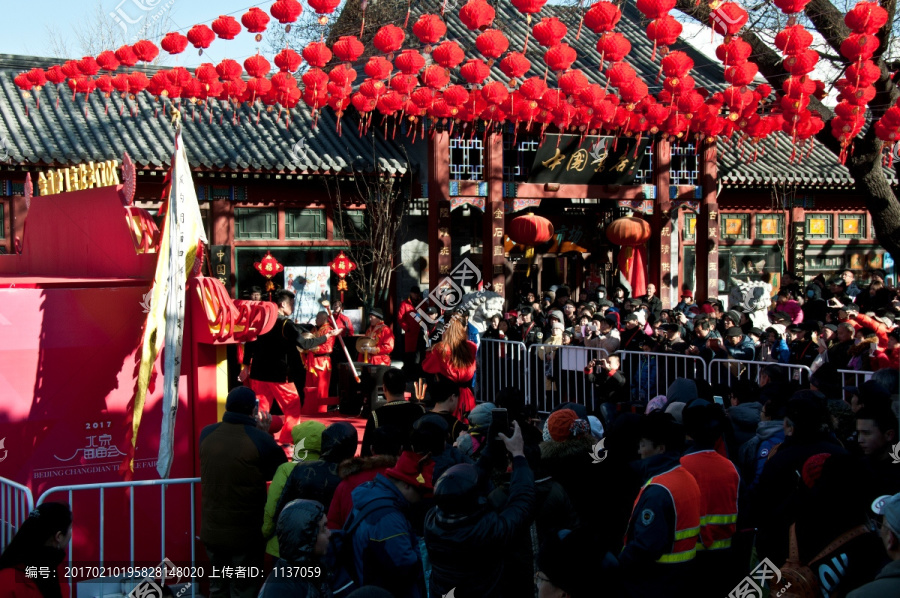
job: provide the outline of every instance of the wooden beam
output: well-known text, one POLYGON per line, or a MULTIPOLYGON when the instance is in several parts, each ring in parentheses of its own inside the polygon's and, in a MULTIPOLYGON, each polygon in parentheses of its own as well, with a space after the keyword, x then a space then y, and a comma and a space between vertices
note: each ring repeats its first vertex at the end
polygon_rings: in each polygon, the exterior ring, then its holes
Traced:
POLYGON ((483 282, 491 284, 491 290, 505 297, 505 274, 506 262, 503 251, 504 246, 505 220, 503 190, 503 152, 502 133, 493 132, 488 136, 484 154, 484 168, 488 189, 488 193, 483 216, 483 282))
POLYGON ((717 297, 719 274, 718 270, 719 220, 719 212, 717 202, 717 169, 716 164, 717 150, 715 141, 702 143, 701 150, 700 176, 702 188, 702 198, 696 226, 696 296, 697 302, 717 297))
POLYGON ((643 197, 644 187, 639 185, 625 186, 597 185, 553 184, 535 183, 518 183, 516 187, 516 198, 557 199, 592 199, 615 200, 633 200, 643 197), (555 190, 549 190, 550 185, 555 190))
POLYGON ((442 277, 449 274, 452 266, 450 229, 449 162, 449 132, 439 131, 428 137, 428 202, 429 286, 431 290, 437 287, 442 277))

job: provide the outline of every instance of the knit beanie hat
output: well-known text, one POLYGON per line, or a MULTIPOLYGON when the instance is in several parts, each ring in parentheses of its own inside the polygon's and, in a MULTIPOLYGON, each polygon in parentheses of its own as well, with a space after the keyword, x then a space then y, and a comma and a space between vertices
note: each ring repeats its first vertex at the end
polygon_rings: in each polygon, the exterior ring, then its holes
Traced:
POLYGON ((226 411, 247 415, 252 414, 256 404, 256 393, 248 387, 241 386, 235 388, 227 395, 226 402, 226 411))
POLYGON ((590 433, 590 424, 585 420, 579 419, 575 411, 568 409, 562 409, 552 413, 548 419, 548 430, 552 440, 562 442, 585 433, 590 433))

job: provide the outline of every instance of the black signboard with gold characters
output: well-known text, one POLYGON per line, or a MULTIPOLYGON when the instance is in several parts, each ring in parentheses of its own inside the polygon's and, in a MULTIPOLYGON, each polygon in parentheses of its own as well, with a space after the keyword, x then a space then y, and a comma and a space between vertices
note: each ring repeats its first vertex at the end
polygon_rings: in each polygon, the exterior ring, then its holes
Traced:
POLYGON ((533 183, 587 184, 594 185, 634 185, 634 176, 645 154, 645 150, 648 139, 643 139, 639 144, 635 138, 599 136, 589 136, 548 134, 538 149, 528 182, 533 183))

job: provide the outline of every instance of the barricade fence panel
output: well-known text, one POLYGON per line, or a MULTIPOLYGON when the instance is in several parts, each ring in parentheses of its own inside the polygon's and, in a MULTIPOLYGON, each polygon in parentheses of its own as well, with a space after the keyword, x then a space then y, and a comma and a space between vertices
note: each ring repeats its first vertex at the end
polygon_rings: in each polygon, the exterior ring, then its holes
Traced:
POLYGON ((491 402, 502 389, 509 388, 515 388, 527 394, 526 380, 527 358, 526 346, 521 342, 492 339, 482 339, 477 355, 478 365, 478 373, 476 377, 476 395, 478 400, 482 402, 491 402))
MULTIPOLYGON (((65 502, 71 506, 74 524, 78 527, 78 545, 74 543, 74 533, 67 550, 67 561, 74 572, 85 572, 68 578, 71 593, 76 582, 80 593, 101 598, 105 595, 127 594, 146 578, 127 575, 128 570, 162 566, 188 571, 197 571, 196 511, 200 478, 184 478, 58 486, 45 491, 37 500, 38 505, 48 502, 65 502), (110 575, 95 575, 97 569, 109 571, 110 575), (107 577, 102 581, 90 581, 99 577, 107 577)), ((181 576, 179 583, 190 582, 190 596, 196 594, 198 578, 181 576)), ((171 586, 171 579, 164 582, 171 586)))
POLYGON ((645 403, 659 395, 665 395, 669 386, 677 378, 706 379, 706 364, 703 359, 697 356, 672 353, 663 353, 624 351, 617 351, 621 361, 621 371, 629 384, 632 401, 645 403))
POLYGON ((592 361, 605 358, 609 355, 606 350, 598 348, 561 345, 534 344, 528 347, 527 389, 526 396, 530 403, 536 406, 538 413, 548 413, 561 404, 569 402, 585 405, 590 411, 595 408, 594 388, 585 372, 586 366, 592 361))
POLYGON ((842 388, 849 386, 853 386, 857 387, 861 385, 872 377, 873 372, 869 371, 845 370, 838 370, 841 377, 841 384, 842 388))
POLYGON ((709 363, 707 375, 707 379, 714 390, 723 386, 730 388, 737 384, 752 383, 758 383, 761 371, 768 366, 778 366, 788 371, 788 379, 803 385, 808 385, 811 374, 810 368, 804 365, 757 361, 746 361, 730 359, 714 359, 709 363))
POLYGON ((34 499, 29 488, 11 480, 0 477, 0 553, 5 550, 19 528, 34 508, 34 499))

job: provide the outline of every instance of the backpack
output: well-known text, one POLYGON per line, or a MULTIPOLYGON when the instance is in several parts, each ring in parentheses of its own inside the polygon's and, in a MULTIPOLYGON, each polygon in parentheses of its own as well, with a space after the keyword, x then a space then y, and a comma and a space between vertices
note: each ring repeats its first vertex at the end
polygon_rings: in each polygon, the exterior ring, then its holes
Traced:
POLYGON ((760 442, 756 449, 754 468, 754 475, 748 486, 750 490, 754 489, 758 483, 765 465, 770 458, 775 454, 777 447, 785 440, 783 432, 779 434, 778 433, 760 442))
POLYGON ((333 531, 329 541, 329 549, 325 560, 333 574, 332 585, 333 598, 344 598, 361 586, 357 578, 353 545, 353 536, 359 525, 363 522, 372 514, 378 511, 394 508, 394 503, 389 500, 377 500, 370 503, 348 518, 342 530, 333 531))
MULTIPOLYGON (((816 573, 808 566, 800 562, 796 533, 796 524, 792 524, 790 530, 790 546, 788 560, 780 569, 780 582, 770 587, 770 598, 816 598, 822 595, 816 573)), ((808 562, 813 563, 823 558, 851 540, 869 532, 866 526, 860 525, 846 532, 840 536, 808 562)))

